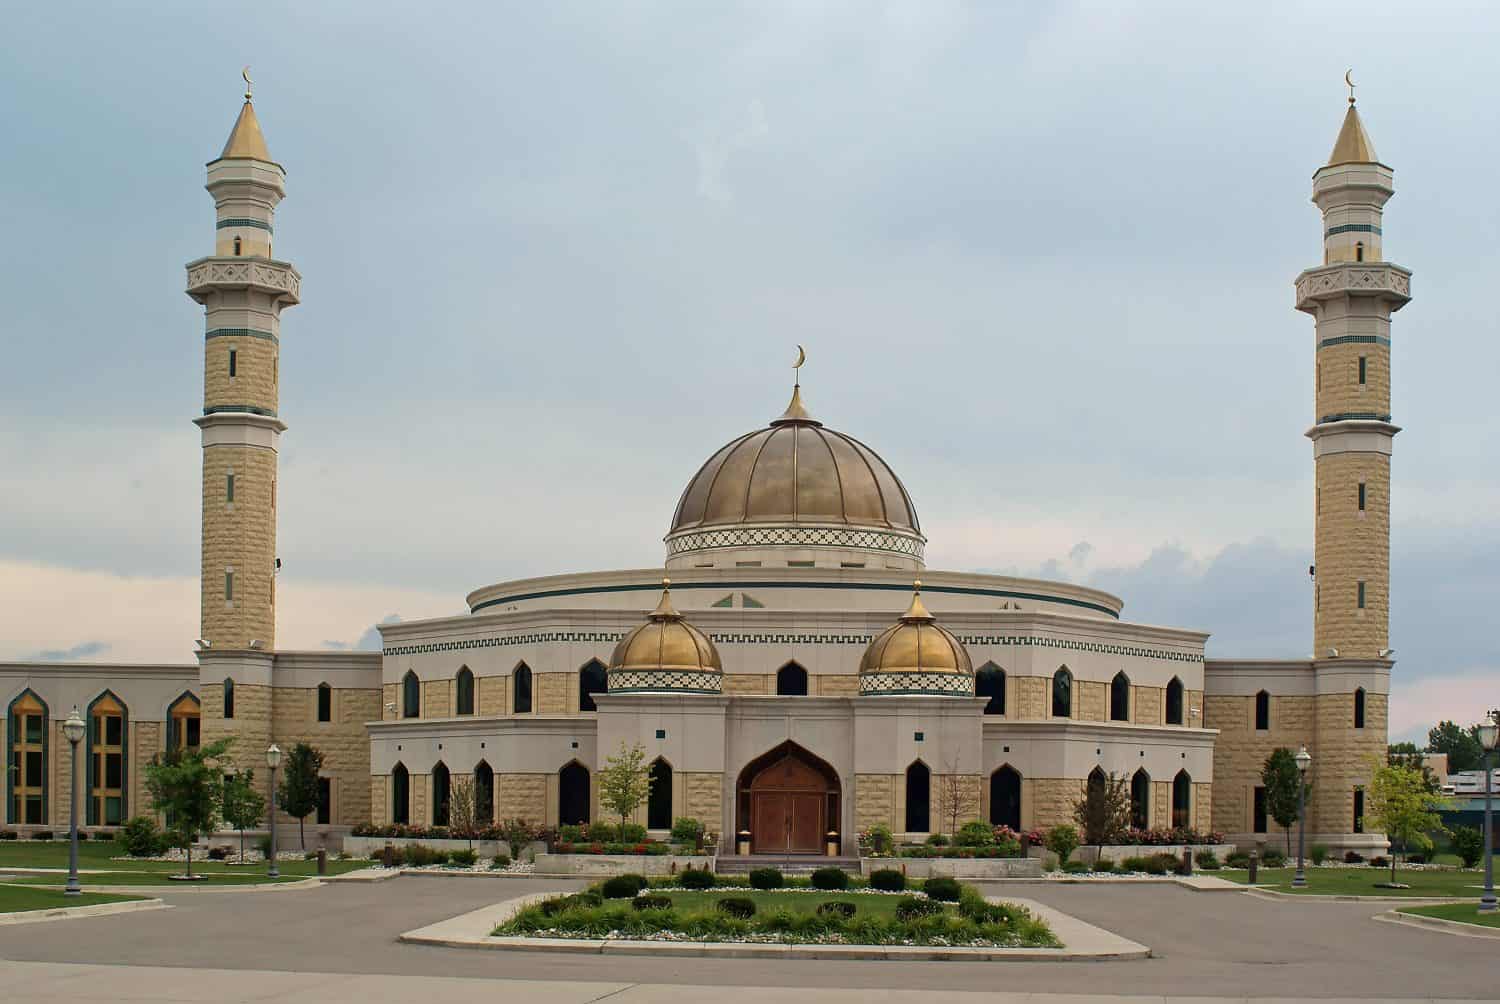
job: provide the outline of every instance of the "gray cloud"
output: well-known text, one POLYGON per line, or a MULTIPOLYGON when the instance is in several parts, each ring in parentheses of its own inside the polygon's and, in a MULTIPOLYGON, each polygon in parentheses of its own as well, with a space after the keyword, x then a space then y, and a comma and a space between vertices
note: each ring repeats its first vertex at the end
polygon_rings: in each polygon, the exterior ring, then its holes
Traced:
POLYGON ((380 651, 382 647, 382 640, 379 630, 380 625, 399 623, 403 620, 400 615, 393 613, 383 618, 378 625, 373 625, 363 633, 353 646, 354 649, 362 651, 380 651))
POLYGON ((102 641, 86 641, 65 649, 51 649, 39 651, 28 657, 27 661, 68 661, 85 660, 102 655, 110 649, 110 644, 102 641))

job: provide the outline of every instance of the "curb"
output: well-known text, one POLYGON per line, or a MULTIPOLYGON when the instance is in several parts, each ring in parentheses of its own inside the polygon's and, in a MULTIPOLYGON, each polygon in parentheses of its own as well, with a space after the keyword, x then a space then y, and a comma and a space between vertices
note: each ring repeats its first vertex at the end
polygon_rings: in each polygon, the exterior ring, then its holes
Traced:
POLYGON ((96 917, 169 908, 165 902, 157 897, 151 899, 73 907, 62 907, 0 914, 0 925, 35 923, 79 918, 96 917))
POLYGON ((1276 891, 1272 889, 1255 886, 1246 886, 1243 891, 1259 897, 1285 901, 1336 902, 1347 903, 1400 904, 1414 906, 1469 902, 1473 897, 1388 897, 1320 894, 1296 894, 1276 891))
POLYGON ((1373 920, 1421 929, 1431 930, 1458 936, 1483 939, 1500 940, 1500 929, 1424 916, 1403 914, 1398 911, 1389 911, 1373 916, 1373 920))
MULTIPOLYGON (((192 883, 175 883, 169 887, 172 891, 192 894, 215 893, 240 893, 273 892, 316 888, 323 883, 314 877, 293 882, 242 884, 215 886, 192 883)), ((94 891, 121 894, 139 894, 142 889, 156 889, 161 887, 155 886, 135 886, 89 885, 86 891, 94 891)))

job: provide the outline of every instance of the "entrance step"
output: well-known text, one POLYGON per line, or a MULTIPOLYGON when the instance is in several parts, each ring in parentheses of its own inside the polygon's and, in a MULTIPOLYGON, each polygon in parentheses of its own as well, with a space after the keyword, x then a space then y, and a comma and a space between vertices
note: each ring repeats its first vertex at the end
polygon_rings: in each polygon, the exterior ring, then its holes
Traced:
POLYGON ((809 875, 819 868, 836 867, 855 875, 860 874, 860 859, 856 857, 835 857, 816 855, 783 855, 765 854, 761 855, 719 855, 715 861, 715 871, 720 874, 746 874, 753 869, 773 867, 788 875, 809 875))

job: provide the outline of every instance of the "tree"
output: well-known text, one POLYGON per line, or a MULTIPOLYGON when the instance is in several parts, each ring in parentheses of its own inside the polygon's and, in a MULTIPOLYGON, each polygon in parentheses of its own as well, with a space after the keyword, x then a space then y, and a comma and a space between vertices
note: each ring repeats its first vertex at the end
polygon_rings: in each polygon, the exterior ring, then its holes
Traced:
POLYGON ((476 832, 477 811, 476 790, 472 777, 464 774, 451 779, 449 791, 449 821, 450 831, 453 836, 466 839, 471 850, 476 832))
POLYGON ((222 797, 221 814, 225 822, 240 833, 240 858, 243 863, 245 855, 244 831, 257 825, 264 817, 266 806, 265 798, 260 794, 254 783, 254 770, 226 774, 222 797))
POLYGON ((1265 791, 1266 813, 1284 828, 1287 847, 1287 856, 1291 855, 1291 828, 1298 820, 1300 808, 1299 795, 1305 799, 1311 793, 1311 782, 1303 783, 1299 792, 1300 775, 1294 755, 1288 747, 1278 747, 1270 754, 1262 768, 1261 777, 1265 791))
POLYGON ((978 786, 973 776, 960 774, 957 757, 953 756, 947 764, 947 772, 939 778, 937 800, 940 816, 950 824, 947 831, 950 835, 957 836, 960 818, 970 818, 978 815, 978 786))
POLYGON ((1483 856, 1483 833, 1478 828, 1459 826, 1452 831, 1452 843, 1454 851, 1460 858, 1464 868, 1474 868, 1483 856))
POLYGON ((622 740, 618 752, 607 758, 604 768, 599 772, 599 790, 601 803, 614 811, 620 818, 622 835, 629 818, 646 799, 649 791, 649 770, 645 761, 645 749, 638 744, 627 747, 622 740))
POLYGON ((1482 748, 1477 737, 1477 727, 1463 728, 1450 720, 1444 720, 1428 732, 1428 753, 1446 753, 1448 757, 1448 769, 1450 773, 1477 769, 1481 766, 1482 748))
POLYGON ((1082 829, 1084 843, 1097 846, 1118 842, 1129 828, 1131 805, 1127 779, 1112 772, 1107 775, 1097 772, 1090 774, 1082 797, 1074 805, 1074 817, 1082 829))
POLYGON ((318 750, 305 743, 298 742, 286 756, 282 780, 277 790, 276 800, 282 810, 299 821, 299 842, 305 851, 305 817, 317 809, 320 798, 319 774, 324 762, 324 755, 318 750))
POLYGON ((172 828, 169 835, 174 845, 184 849, 187 857, 186 874, 191 877, 191 847, 199 837, 214 830, 218 823, 224 784, 224 771, 220 762, 233 740, 223 739, 195 748, 181 747, 157 753, 145 768, 145 782, 154 810, 172 820, 172 828))
MULTIPOLYGON (((1429 833, 1446 831, 1437 810, 1448 807, 1448 802, 1430 791, 1421 772, 1407 767, 1380 764, 1377 760, 1372 766, 1372 778, 1367 790, 1368 810, 1377 827, 1394 841, 1399 841, 1406 852, 1413 846, 1429 850, 1434 845, 1429 833)), ((1390 854, 1390 882, 1394 886, 1397 857, 1394 851, 1390 854)))

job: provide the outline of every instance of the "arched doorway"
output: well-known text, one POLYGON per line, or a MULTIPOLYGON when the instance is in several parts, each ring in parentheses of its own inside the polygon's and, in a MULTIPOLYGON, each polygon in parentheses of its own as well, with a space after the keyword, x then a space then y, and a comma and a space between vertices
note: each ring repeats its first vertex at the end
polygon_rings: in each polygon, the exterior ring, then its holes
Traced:
POLYGON ((672 789, 672 769, 665 759, 657 758, 650 766, 648 773, 647 824, 648 829, 657 830, 671 829, 673 820, 672 789))
POLYGON ((1021 830, 1021 777, 1015 769, 1007 764, 992 773, 990 780, 990 821, 992 825, 1004 825, 1016 831, 1021 830))
POLYGON ((931 824, 930 801, 930 770, 922 761, 918 760, 911 764, 906 771, 905 809, 905 830, 909 833, 918 833, 929 832, 931 824))
POLYGON ((738 829, 750 831, 752 854, 820 854, 824 852, 825 833, 839 828, 841 787, 837 774, 830 765, 794 743, 786 742, 752 762, 741 772, 738 785, 738 829))
POLYGON ((559 824, 564 825, 582 825, 590 822, 590 779, 588 769, 576 761, 572 761, 559 771, 559 824))

